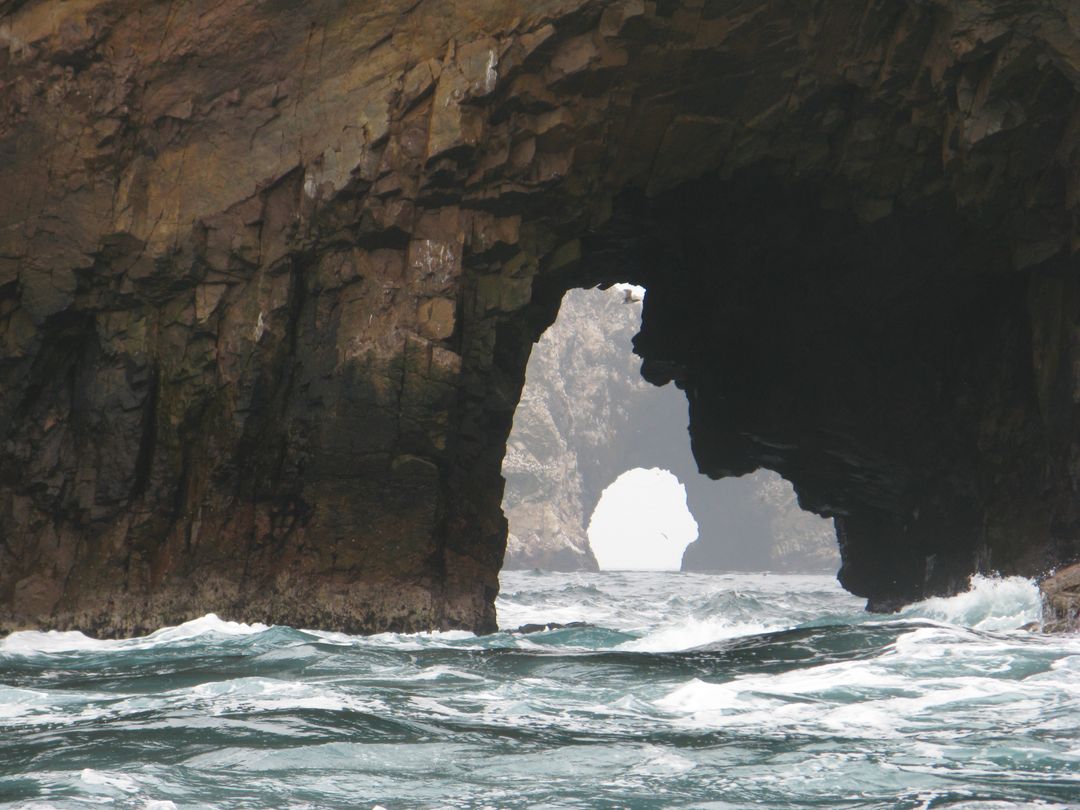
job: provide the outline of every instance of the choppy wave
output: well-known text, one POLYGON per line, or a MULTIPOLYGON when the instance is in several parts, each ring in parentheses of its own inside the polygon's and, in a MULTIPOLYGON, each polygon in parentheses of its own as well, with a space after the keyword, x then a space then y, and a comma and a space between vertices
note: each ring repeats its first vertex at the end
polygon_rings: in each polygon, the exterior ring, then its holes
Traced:
POLYGON ((0 639, 0 653, 25 654, 88 651, 95 652, 148 649, 213 635, 226 636, 240 636, 266 632, 269 628, 265 625, 256 623, 252 624, 221 620, 217 615, 210 613, 200 618, 175 626, 163 628, 147 636, 115 640, 91 638, 78 631, 18 631, 0 639))
POLYGON ((1080 807, 1080 636, 1047 637, 1019 629, 1039 616, 1038 590, 1027 580, 974 578, 969 593, 925 601, 892 616, 864 614, 859 603, 827 577, 658 573, 548 574, 505 574, 498 608, 504 632, 482 638, 466 633, 386 634, 371 637, 225 621, 213 615, 135 639, 102 642, 77 633, 17 633, 0 640, 0 807, 385 807, 742 807, 974 808, 1080 807), (512 631, 521 624, 555 622, 587 624, 525 635, 512 631))
POLYGON ((911 606, 899 614, 905 617, 920 617, 981 630, 998 631, 1018 629, 1041 618, 1041 601, 1038 588, 1033 581, 1019 577, 989 577, 976 575, 971 578, 971 587, 967 592, 951 597, 939 597, 931 598, 911 606))

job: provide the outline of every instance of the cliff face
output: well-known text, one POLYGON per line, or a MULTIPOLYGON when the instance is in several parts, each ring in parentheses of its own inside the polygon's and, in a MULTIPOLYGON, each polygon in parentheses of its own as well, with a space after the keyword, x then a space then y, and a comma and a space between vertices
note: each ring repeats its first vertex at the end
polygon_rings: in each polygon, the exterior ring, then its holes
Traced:
POLYGON ((640 327, 642 301, 622 290, 572 290, 563 297, 558 318, 533 349, 503 464, 506 487, 502 505, 510 526, 504 567, 558 570, 597 570, 587 535, 588 524, 604 490, 624 471, 637 467, 659 467, 673 472, 686 488, 688 505, 699 527, 699 539, 688 548, 683 559, 683 570, 734 570, 836 571, 839 563, 832 523, 800 510, 791 487, 776 474, 763 471, 738 479, 712 480, 699 473, 689 445, 686 395, 673 386, 653 387, 640 378, 640 359, 631 353, 632 339, 640 327))
MULTIPOLYGON (((587 536, 588 523, 602 490, 626 468, 612 469, 607 463, 616 452, 612 446, 629 440, 635 395, 649 396, 660 391, 644 382, 639 372, 640 359, 632 355, 631 340, 640 325, 641 301, 627 301, 622 291, 572 290, 563 297, 557 321, 547 329, 531 353, 521 399, 516 409, 502 469, 506 483, 503 504, 510 528, 504 567, 561 570, 598 570, 587 536)), ((689 446, 683 430, 683 444, 689 446)))
POLYGON ((699 523, 699 537, 685 549, 682 560, 682 571, 744 570, 804 573, 835 573, 841 565, 833 522, 802 510, 791 485, 777 474, 765 469, 744 476, 714 481, 707 478, 695 482, 696 502, 707 518, 699 523), (710 486, 714 491, 712 498, 705 502, 710 486))
POLYGON ((837 520, 845 585, 881 607, 957 587, 975 567, 1029 573, 1080 554, 1080 352, 1078 272, 1080 20, 1072 0, 885 2, 546 0, 537 3, 393 2, 363 6, 335 1, 153 5, 129 0, 0 2, 0 487, 0 628, 74 627, 105 634, 137 632, 213 610, 234 618, 353 629, 491 628, 505 537, 500 466, 529 351, 568 288, 628 280, 650 289, 636 348, 650 382, 673 380, 687 392, 694 456, 714 478, 768 466, 793 481, 804 505, 837 520))
POLYGON ((589 521, 604 488, 629 467, 621 466, 649 426, 637 423, 643 417, 656 416, 655 428, 682 445, 684 455, 689 455, 685 423, 685 399, 680 392, 655 388, 640 378, 640 360, 632 352, 631 340, 640 327, 641 303, 618 290, 570 290, 561 301, 558 319, 544 333, 530 355, 522 397, 517 407, 502 470, 507 483, 503 503, 510 529, 504 567, 561 570, 597 570, 587 535, 589 521))

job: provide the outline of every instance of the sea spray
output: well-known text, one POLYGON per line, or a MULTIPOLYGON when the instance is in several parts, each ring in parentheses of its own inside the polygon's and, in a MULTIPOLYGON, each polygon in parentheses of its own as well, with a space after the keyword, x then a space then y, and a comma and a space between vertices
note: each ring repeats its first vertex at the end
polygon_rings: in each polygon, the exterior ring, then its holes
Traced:
POLYGON ((952 597, 934 597, 915 604, 902 611, 900 616, 907 618, 921 617, 960 626, 989 631, 1018 629, 1030 623, 1039 621, 1041 614, 1041 599, 1037 585, 1031 580, 1020 577, 991 577, 976 575, 971 578, 969 590, 952 597))

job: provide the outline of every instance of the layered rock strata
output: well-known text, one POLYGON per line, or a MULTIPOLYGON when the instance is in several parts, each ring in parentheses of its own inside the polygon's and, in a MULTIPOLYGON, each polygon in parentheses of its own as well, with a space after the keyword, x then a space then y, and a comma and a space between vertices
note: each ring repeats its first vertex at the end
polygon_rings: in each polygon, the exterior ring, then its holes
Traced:
POLYGON ((845 585, 880 608, 960 587, 974 568, 1029 573, 1080 555, 1078 202, 1080 198, 1080 23, 1072 0, 802 3, 785 0, 544 0, 526 5, 415 0, 360 6, 335 0, 148 4, 134 0, 10 0, 0 5, 0 476, 0 628, 73 627, 100 634, 136 633, 214 610, 233 618, 358 630, 491 627, 505 537, 500 466, 529 351, 568 288, 625 280, 649 287, 637 349, 650 382, 676 381, 687 393, 694 454, 710 476, 734 475, 766 465, 793 481, 804 506, 837 519, 845 585))
POLYGON ((643 301, 633 290, 616 288, 605 290, 571 290, 563 298, 556 322, 546 331, 530 355, 523 394, 518 405, 502 468, 507 483, 502 504, 510 526, 504 568, 538 568, 550 570, 597 570, 587 534, 590 519, 604 491, 621 473, 636 467, 658 467, 671 471, 685 486, 688 507, 699 525, 699 538, 685 551, 682 570, 739 570, 836 571, 839 563, 832 523, 800 510, 790 486, 775 474, 762 471, 737 479, 714 481, 700 474, 688 444, 686 396, 673 386, 658 388, 647 384, 639 374, 640 359, 631 352, 632 339, 639 329, 643 301))

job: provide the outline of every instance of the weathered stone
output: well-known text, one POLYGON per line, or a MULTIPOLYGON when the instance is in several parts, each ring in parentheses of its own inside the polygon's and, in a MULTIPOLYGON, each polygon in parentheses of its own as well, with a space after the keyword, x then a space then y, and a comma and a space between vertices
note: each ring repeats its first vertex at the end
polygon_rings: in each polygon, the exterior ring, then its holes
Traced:
POLYGON ((448 338, 453 334, 455 322, 455 302, 448 299, 441 298, 423 302, 419 307, 418 316, 421 332, 432 339, 441 340, 448 338))
POLYGON ((907 4, 762 0, 741 4, 567 0, 475 6, 458 2, 145 4, 132 0, 23 1, 0 8, 0 585, 0 628, 76 627, 99 634, 131 633, 204 614, 357 630, 495 626, 493 605, 505 538, 499 468, 530 349, 570 287, 627 280, 650 288, 636 349, 652 382, 673 380, 687 392, 694 456, 715 477, 769 467, 793 481, 805 506, 838 522, 845 585, 881 608, 963 587, 973 569, 1035 574, 1080 555, 1077 207, 1080 203, 1080 31, 1071 0, 907 4), (456 301, 454 331, 435 345, 416 317, 422 302, 456 301), (514 227, 475 229, 477 214, 514 227), (355 257, 354 271, 330 258, 355 257))
POLYGON ((1041 581, 1039 586, 1043 602, 1043 617, 1042 630, 1049 632, 1080 632, 1080 564, 1075 564, 1059 570, 1041 581))
POLYGON ((214 312, 228 288, 226 284, 201 284, 196 289, 196 297, 195 312, 197 321, 207 321, 214 312))

